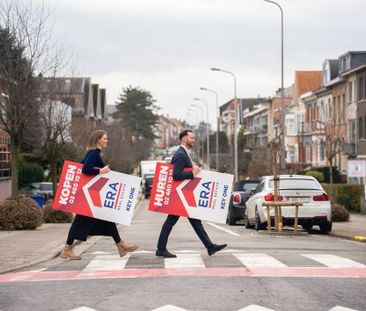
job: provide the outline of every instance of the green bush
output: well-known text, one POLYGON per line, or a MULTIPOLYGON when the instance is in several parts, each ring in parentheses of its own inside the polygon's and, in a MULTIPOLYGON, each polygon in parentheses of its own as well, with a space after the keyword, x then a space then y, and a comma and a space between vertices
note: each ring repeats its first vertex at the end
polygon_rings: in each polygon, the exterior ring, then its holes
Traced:
POLYGON ((27 184, 34 182, 42 182, 44 179, 44 173, 43 168, 39 164, 20 161, 19 164, 19 175, 18 173, 19 179, 19 186, 21 187, 27 184))
POLYGON ((312 176, 320 183, 324 181, 324 176, 322 172, 314 171, 310 170, 312 171, 305 172, 307 173, 304 175, 311 176, 312 176))
POLYGON ((20 196, 18 200, 14 199, 7 199, 0 202, 0 230, 32 230, 36 228, 42 224, 42 211, 38 206, 35 201, 28 197, 20 196))
POLYGON ((52 208, 52 202, 45 204, 43 211, 43 221, 46 223, 69 223, 73 221, 73 214, 71 213, 58 210, 52 208))
POLYGON ((350 215, 349 211, 344 207, 341 205, 337 203, 333 204, 332 205, 332 220, 335 222, 344 222, 349 221, 350 215))
MULTIPOLYGON (((360 212, 360 205, 361 201, 364 197, 364 185, 344 184, 333 184, 333 195, 330 200, 334 203, 338 203, 342 205, 350 211, 356 212, 360 212)), ((331 191, 330 184, 322 184, 325 191, 330 195, 331 191)))

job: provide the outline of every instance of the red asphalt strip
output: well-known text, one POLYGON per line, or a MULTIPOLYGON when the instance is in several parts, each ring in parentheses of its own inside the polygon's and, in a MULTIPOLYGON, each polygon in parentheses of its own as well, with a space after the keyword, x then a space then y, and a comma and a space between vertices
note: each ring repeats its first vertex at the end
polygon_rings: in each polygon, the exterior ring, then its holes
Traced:
POLYGON ((137 278, 157 278, 180 277, 305 277, 348 278, 366 278, 366 268, 349 268, 305 267, 266 268, 242 268, 187 268, 165 269, 131 269, 103 271, 54 271, 32 272, 24 272, 5 274, 0 275, 0 283, 21 282, 46 281, 77 280, 100 279, 137 278))

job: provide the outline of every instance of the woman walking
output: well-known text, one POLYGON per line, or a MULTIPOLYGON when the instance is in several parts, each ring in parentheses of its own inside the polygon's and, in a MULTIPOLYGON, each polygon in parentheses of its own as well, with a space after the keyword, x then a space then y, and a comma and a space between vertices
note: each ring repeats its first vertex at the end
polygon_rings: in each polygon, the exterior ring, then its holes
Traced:
MULTIPOLYGON (((68 237, 60 256, 61 258, 79 260, 82 258, 73 252, 72 247, 74 240, 78 240, 85 241, 89 235, 96 235, 111 236, 116 244, 121 257, 125 256, 129 252, 135 251, 138 247, 137 245, 133 245, 127 244, 121 240, 116 224, 112 222, 89 217, 77 214, 69 230, 68 237)), ((90 137, 86 155, 82 161, 83 165, 82 173, 90 175, 104 174, 110 171, 109 165, 105 165, 101 157, 101 151, 107 147, 108 141, 107 133, 102 130, 97 130, 92 133, 90 137)))

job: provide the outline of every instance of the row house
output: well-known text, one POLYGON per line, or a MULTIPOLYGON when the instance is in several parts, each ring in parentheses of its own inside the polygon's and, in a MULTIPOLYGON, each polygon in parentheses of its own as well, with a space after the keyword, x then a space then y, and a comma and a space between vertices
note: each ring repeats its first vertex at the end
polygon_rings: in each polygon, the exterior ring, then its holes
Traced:
MULTIPOLYGON (((219 117, 219 130, 225 133, 231 142, 230 138, 234 135, 235 117, 235 99, 231 99, 231 100, 219 107, 220 116, 219 117)), ((253 109, 254 106, 259 104, 266 99, 260 98, 237 98, 238 106, 239 124, 243 124, 243 122, 245 115, 245 109, 253 109)))
POLYGON ((302 164, 302 159, 304 152, 303 144, 304 140, 299 133, 299 125, 303 124, 306 114, 306 109, 304 104, 300 99, 303 94, 315 89, 319 88, 322 82, 322 71, 296 71, 295 76, 291 103, 286 107, 285 124, 285 129, 286 162, 291 165, 294 164, 302 164))
MULTIPOLYGON (((313 166, 328 166, 329 162, 325 156, 326 150, 325 142, 330 141, 336 137, 341 138, 344 142, 342 151, 336 155, 332 165, 337 166, 340 171, 345 175, 347 174, 350 161, 356 159, 366 158, 366 147, 363 154, 362 147, 363 142, 366 138, 364 127, 366 120, 366 109, 362 106, 365 102, 362 93, 362 87, 365 88, 362 72, 366 70, 366 52, 347 52, 337 59, 325 60, 323 64, 322 79, 322 85, 318 88, 302 95, 301 100, 306 108, 306 113, 304 122, 301 126, 300 136, 305 153, 300 158, 305 164, 313 166)), ((363 182, 364 180, 359 180, 356 182, 363 182)), ((363 171, 363 179, 365 174, 363 171)))
POLYGON ((155 130, 155 134, 157 137, 154 142, 155 146, 159 151, 159 155, 171 154, 173 150, 179 143, 179 133, 187 127, 187 124, 178 119, 174 118, 170 118, 169 116, 160 115, 158 124, 155 130))
MULTIPOLYGON (((11 196, 11 182, 10 157, 10 138, 9 136, 0 125, 0 200, 6 199, 11 196)), ((1 107, 9 97, 4 93, 0 92, 1 107)))
POLYGON ((253 106, 255 107, 245 109, 243 115, 244 136, 246 137, 246 148, 253 149, 257 147, 266 147, 269 142, 268 138, 269 114, 271 101, 268 100, 253 106))

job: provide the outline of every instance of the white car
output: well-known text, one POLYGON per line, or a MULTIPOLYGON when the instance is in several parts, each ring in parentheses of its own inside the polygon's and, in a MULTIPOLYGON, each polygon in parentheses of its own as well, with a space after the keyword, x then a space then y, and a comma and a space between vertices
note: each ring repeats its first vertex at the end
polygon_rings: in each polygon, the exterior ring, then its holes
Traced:
MULTIPOLYGON (((293 175, 279 175, 278 188, 279 201, 301 201, 303 205, 299 206, 298 217, 298 224, 302 226, 305 230, 311 230, 314 225, 318 225, 322 233, 330 232, 332 228, 332 215, 330 199, 318 181, 313 176, 293 175)), ((267 207, 261 205, 263 201, 274 201, 274 181, 273 176, 264 176, 256 188, 254 194, 250 197, 246 203, 246 207, 244 211, 244 223, 247 228, 253 227, 257 230, 265 229, 267 226, 267 207)), ((294 225, 295 208, 291 206, 281 206, 283 225, 294 225)), ((274 223, 274 209, 271 207, 270 212, 271 223, 274 223)))

